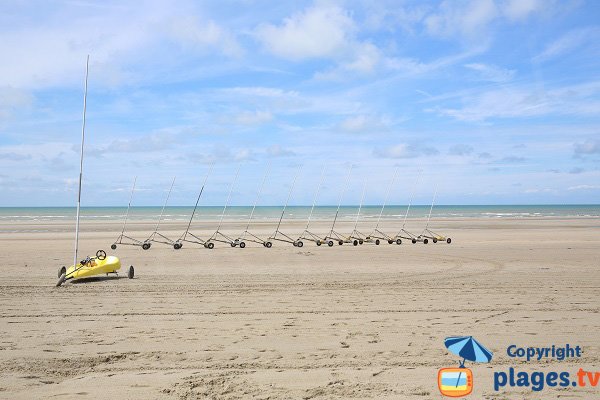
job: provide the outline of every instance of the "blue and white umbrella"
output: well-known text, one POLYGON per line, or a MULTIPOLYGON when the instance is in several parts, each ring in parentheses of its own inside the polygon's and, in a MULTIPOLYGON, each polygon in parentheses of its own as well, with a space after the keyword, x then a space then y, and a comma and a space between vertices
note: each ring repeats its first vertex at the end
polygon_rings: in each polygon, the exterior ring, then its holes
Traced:
POLYGON ((448 350, 464 359, 461 363, 461 367, 464 367, 464 361, 467 360, 475 362, 482 362, 486 363, 492 360, 493 353, 474 339, 472 336, 460 336, 456 337, 447 337, 444 342, 448 350))

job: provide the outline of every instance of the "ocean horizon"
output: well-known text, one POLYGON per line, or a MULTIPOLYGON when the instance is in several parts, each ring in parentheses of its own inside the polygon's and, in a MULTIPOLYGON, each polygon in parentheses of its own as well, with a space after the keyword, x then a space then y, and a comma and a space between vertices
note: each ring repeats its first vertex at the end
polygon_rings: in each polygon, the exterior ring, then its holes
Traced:
MULTIPOLYGON (((522 218, 577 217, 600 218, 600 204, 578 205, 435 205, 430 218, 522 218)), ((35 221, 58 221, 75 219, 76 207, 0 207, 0 222, 35 221)), ((361 208, 359 220, 371 220, 379 218, 380 212, 383 219, 398 219, 405 218, 408 205, 388 205, 381 213, 381 205, 368 205, 361 208)), ((81 218, 85 220, 112 220, 125 218, 127 207, 107 207, 81 207, 81 218)), ((163 206, 136 206, 130 208, 129 219, 134 220, 145 220, 158 218, 163 206)), ((163 216, 165 221, 184 221, 189 219, 193 210, 193 206, 166 206, 163 216)), ((267 220, 279 218, 283 209, 282 206, 257 206, 252 219, 267 220)), ((194 219, 212 220, 220 218, 223 212, 223 206, 198 206, 194 219)), ((240 219, 249 218, 253 206, 228 206, 223 219, 240 219)), ((307 219, 310 213, 311 206, 301 206, 295 205, 287 207, 284 218, 294 220, 307 219)), ((338 206, 321 205, 315 206, 312 218, 316 220, 324 220, 334 218, 338 206)), ((407 219, 427 218, 431 205, 411 205, 407 219)), ((356 220, 359 205, 345 205, 340 207, 339 220, 356 220)))

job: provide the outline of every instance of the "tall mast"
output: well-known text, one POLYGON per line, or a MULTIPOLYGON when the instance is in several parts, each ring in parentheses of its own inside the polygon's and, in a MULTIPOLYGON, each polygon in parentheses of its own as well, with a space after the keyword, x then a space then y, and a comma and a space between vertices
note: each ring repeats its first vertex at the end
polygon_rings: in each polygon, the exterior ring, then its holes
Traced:
POLYGON ((77 265, 78 257, 79 224, 80 222, 80 208, 81 200, 82 180, 83 168, 84 148, 85 136, 86 116, 87 94, 88 84, 89 62, 89 55, 87 55, 86 66, 86 70, 84 91, 83 112, 82 132, 80 156, 80 169, 78 191, 77 203, 76 220, 75 243, 74 260, 72 265, 77 265))

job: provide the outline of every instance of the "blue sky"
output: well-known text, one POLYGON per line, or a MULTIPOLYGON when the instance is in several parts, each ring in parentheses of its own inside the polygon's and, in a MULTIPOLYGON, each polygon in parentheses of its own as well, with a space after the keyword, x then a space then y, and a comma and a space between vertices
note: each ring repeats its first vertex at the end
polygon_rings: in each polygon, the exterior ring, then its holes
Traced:
POLYGON ((139 178, 134 204, 160 205, 173 176, 177 175, 172 204, 191 205, 210 163, 215 165, 207 187, 203 204, 222 204, 238 164, 242 166, 231 203, 251 204, 266 167, 272 165, 262 204, 282 204, 298 166, 303 166, 291 203, 310 204, 324 164, 327 170, 319 204, 336 204, 349 165, 355 164, 344 204, 357 204, 366 181, 366 204, 380 204, 395 168, 400 168, 389 202, 405 205, 414 189, 416 203, 428 204, 436 187, 441 204, 600 203, 600 2, 535 0, 425 1, 315 1, 306 2, 238 1, 155 1, 117 2, 69 1, 0 2, 0 206, 74 205, 77 178, 85 56, 91 55, 83 205, 124 205, 134 176, 139 178))

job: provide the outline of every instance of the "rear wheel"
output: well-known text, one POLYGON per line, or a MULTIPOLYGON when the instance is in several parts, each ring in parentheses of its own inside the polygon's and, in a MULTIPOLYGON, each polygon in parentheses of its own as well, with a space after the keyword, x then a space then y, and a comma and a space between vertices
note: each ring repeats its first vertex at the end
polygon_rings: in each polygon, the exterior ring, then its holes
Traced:
POLYGON ((265 245, 267 248, 271 248, 272 246, 272 242, 269 241, 265 243, 265 245))
POLYGON ((130 266, 128 269, 128 277, 129 279, 133 279, 134 277, 135 271, 133 266, 130 266))
POLYGON ((412 244, 416 244, 417 242, 417 240, 416 239, 412 239, 412 244))
POLYGON ((297 246, 301 248, 302 246, 303 248, 303 242, 302 241, 298 241, 297 244, 297 246))
POLYGON ((329 247, 332 247, 334 245, 333 241, 329 240, 331 241, 327 241, 329 242, 327 243, 329 247))
POLYGON ((233 242, 230 243, 231 247, 236 247, 237 245, 237 243, 233 242))
POLYGON ((359 244, 361 245, 365 242, 363 240, 359 240, 359 244))
POLYGON ((402 240, 398 238, 397 240, 396 238, 396 244, 399 245, 402 243, 402 240))
POLYGON ((207 244, 207 248, 209 249, 213 249, 214 247, 214 243, 210 242, 207 244))
POLYGON ((354 246, 357 246, 359 244, 358 240, 354 240, 353 243, 354 246))
POLYGON ((338 243, 340 246, 343 245, 343 241, 341 240, 339 240, 338 243))
POLYGON ((449 244, 451 243, 451 238, 447 238, 446 242, 449 244))
POLYGON ((428 244, 428 239, 424 239, 423 242, 424 244, 428 244))
POLYGON ((393 242, 393 240, 388 239, 388 244, 392 244, 393 242))
POLYGON ((60 277, 60 276, 64 274, 66 275, 66 268, 67 267, 63 266, 59 269, 58 274, 59 279, 60 277))
POLYGON ((239 245, 240 248, 245 248, 246 246, 245 242, 240 242, 239 245))
POLYGON ((380 245, 380 240, 378 239, 376 239, 375 242, 376 245, 380 245))
POLYGON ((114 250, 118 247, 117 246, 116 244, 112 244, 111 247, 112 250, 114 250))
POLYGON ((317 246, 321 246, 322 244, 323 243, 319 240, 316 241, 317 246))
POLYGON ((142 249, 145 250, 146 250, 150 249, 151 245, 150 243, 143 243, 142 245, 142 249))
POLYGON ((438 240, 435 238, 433 239, 433 243, 437 243, 438 240))

